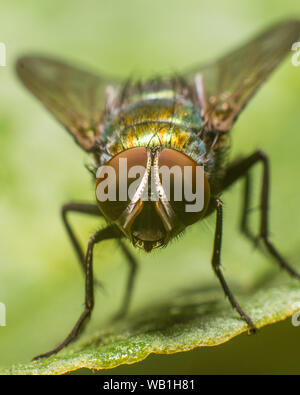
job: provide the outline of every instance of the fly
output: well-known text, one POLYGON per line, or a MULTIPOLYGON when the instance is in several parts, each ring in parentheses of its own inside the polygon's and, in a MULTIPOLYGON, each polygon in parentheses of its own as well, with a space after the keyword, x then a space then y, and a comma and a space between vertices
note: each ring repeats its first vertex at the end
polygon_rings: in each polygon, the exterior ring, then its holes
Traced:
MULTIPOLYGON (((130 267, 127 289, 119 316, 124 315, 127 311, 132 293, 137 263, 122 239, 127 239, 134 245, 148 252, 165 245, 192 224, 212 214, 216 214, 215 236, 212 258, 212 266, 230 303, 247 323, 251 332, 255 331, 255 324, 238 303, 228 287, 220 266, 223 208, 221 193, 242 177, 245 183, 241 228, 243 233, 254 243, 260 239, 274 260, 294 277, 300 279, 300 275, 286 262, 269 238, 268 214, 269 202, 269 159, 263 151, 256 151, 251 155, 227 164, 223 156, 228 151, 228 135, 239 114, 260 86, 291 50, 292 44, 300 38, 300 20, 290 20, 272 27, 232 52, 213 63, 198 67, 181 75, 139 82, 129 80, 125 83, 108 79, 82 70, 57 60, 36 56, 21 57, 17 63, 17 73, 24 84, 64 126, 81 148, 92 156, 96 168, 92 169, 96 190, 104 178, 95 170, 107 165, 116 173, 116 186, 119 192, 131 169, 137 166, 143 169, 141 177, 130 198, 102 201, 96 193, 97 203, 68 203, 62 206, 63 221, 86 278, 85 307, 75 326, 63 342, 52 350, 36 357, 36 359, 54 354, 75 339, 90 316, 94 305, 93 253, 95 245, 107 239, 117 239, 130 267), (187 197, 177 201, 172 194, 168 197, 158 170, 162 165, 169 169, 174 165, 181 170, 188 167, 192 170, 188 184, 193 190, 199 177, 196 172, 197 166, 203 166, 202 185, 203 199, 201 209, 196 212, 186 210, 187 197), (107 220, 107 227, 99 230, 90 237, 85 255, 67 218, 70 212, 76 212, 103 217, 107 220), (250 183, 250 171, 259 161, 263 166, 263 176, 260 206, 260 223, 258 237, 251 233, 248 227, 249 197, 251 192, 250 183), (128 174, 122 174, 124 170, 121 159, 128 164, 128 174), (150 191, 149 182, 155 189, 150 191), (153 196, 157 199, 142 199, 153 196)), ((188 178, 183 171, 180 181, 185 182, 188 178)))

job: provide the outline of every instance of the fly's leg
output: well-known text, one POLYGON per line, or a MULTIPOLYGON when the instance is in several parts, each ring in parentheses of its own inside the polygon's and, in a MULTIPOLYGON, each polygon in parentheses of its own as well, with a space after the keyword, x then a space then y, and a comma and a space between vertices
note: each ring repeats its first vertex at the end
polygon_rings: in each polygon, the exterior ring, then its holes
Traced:
MULTIPOLYGON (((269 163, 267 155, 261 151, 256 151, 247 158, 238 160, 229 166, 223 179, 222 188, 224 190, 240 178, 245 176, 248 177, 248 187, 245 188, 245 195, 248 195, 244 199, 244 211, 242 217, 242 228, 244 233, 248 231, 247 220, 250 190, 249 185, 249 177, 248 173, 252 166, 259 162, 261 162, 263 166, 263 170, 262 185, 260 199, 260 209, 261 213, 260 218, 260 227, 258 239, 262 240, 267 250, 280 266, 287 271, 291 275, 299 279, 300 279, 300 275, 293 269, 281 255, 270 240, 269 235, 268 211, 269 207, 269 182, 270 178, 269 163)), ((251 234, 250 238, 255 242, 257 239, 251 234)), ((247 184, 247 177, 246 182, 247 184)))
MULTIPOLYGON (((252 192, 252 178, 250 172, 246 171, 244 175, 244 195, 242 205, 240 224, 240 230, 243 235, 253 243, 256 248, 258 245, 259 238, 251 231, 249 227, 249 223, 250 203, 252 192)), ((236 169, 238 170, 241 165, 241 162, 245 160, 243 159, 235 162, 228 167, 225 180, 231 179, 232 177, 236 179, 235 170, 236 169)))
POLYGON ((84 253, 73 230, 72 229, 70 223, 69 223, 67 214, 70 212, 75 212, 85 214, 98 216, 102 216, 97 205, 92 203, 87 203, 69 202, 71 203, 64 204, 61 209, 62 219, 70 239, 73 246, 75 250, 78 260, 83 272, 85 272, 85 258, 84 253))
POLYGON ((94 294, 93 271, 93 252, 95 244, 108 239, 119 238, 120 234, 118 230, 113 226, 109 226, 96 232, 89 240, 87 251, 85 259, 85 307, 83 312, 80 316, 72 330, 62 343, 61 342, 58 346, 51 350, 34 358, 34 360, 49 356, 56 353, 62 349, 75 339, 83 328, 85 324, 90 316, 94 305, 94 294))
POLYGON ((222 226, 223 218, 222 203, 220 199, 216 199, 216 224, 215 233, 214 246, 212 260, 212 265, 215 272, 221 284, 225 294, 228 298, 232 306, 248 324, 252 333, 255 332, 256 328, 253 322, 250 317, 246 314, 236 300, 230 290, 228 286, 221 270, 221 262, 220 257, 221 253, 222 233, 222 226))
POLYGON ((127 284, 124 298, 120 309, 118 313, 115 315, 114 320, 117 320, 123 317, 127 314, 130 303, 132 297, 132 293, 134 286, 135 279, 138 267, 137 262, 133 255, 131 253, 127 246, 120 240, 119 242, 122 250, 127 259, 127 261, 129 265, 129 272, 127 284))
POLYGON ((250 230, 248 221, 250 209, 251 185, 252 187, 251 181, 251 177, 248 171, 245 176, 244 195, 242 210, 240 225, 240 229, 243 235, 244 234, 256 247, 258 242, 258 238, 254 235, 252 231, 250 230))
MULTIPOLYGON (((102 216, 97 204, 90 203, 86 203, 70 202, 62 206, 62 215, 63 221, 72 244, 76 252, 78 259, 83 271, 85 271, 85 260, 83 251, 68 220, 67 214, 70 212, 74 212, 98 216, 102 216)), ((119 243, 129 265, 129 274, 125 294, 122 305, 118 313, 115 317, 116 320, 126 315, 128 310, 131 298, 135 280, 137 269, 137 263, 134 257, 124 243, 120 239, 119 243)), ((95 279, 95 283, 101 287, 101 283, 96 280, 95 279)))

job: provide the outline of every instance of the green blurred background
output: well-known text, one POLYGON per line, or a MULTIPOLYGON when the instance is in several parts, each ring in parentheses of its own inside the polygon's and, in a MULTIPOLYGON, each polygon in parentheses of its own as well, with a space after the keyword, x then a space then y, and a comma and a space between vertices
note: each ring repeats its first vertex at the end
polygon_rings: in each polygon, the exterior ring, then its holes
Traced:
MULTIPOLYGON (((247 3, 239 1, 160 0, 144 1, 139 0, 31 1, 12 0, 0 3, 0 41, 7 45, 7 66, 0 69, 0 301, 7 305, 7 327, 0 327, 0 366, 30 360, 34 355, 48 350, 60 341, 71 328, 81 311, 84 295, 83 277, 62 225, 59 213, 61 204, 70 200, 94 200, 94 189, 84 165, 86 157, 62 128, 19 83, 14 74, 14 62, 20 54, 35 52, 58 56, 104 73, 125 77, 132 73, 147 74, 181 69, 220 55, 264 27, 283 18, 300 16, 299 2, 295 0, 278 1, 256 0, 247 3)), ((299 119, 300 69, 292 66, 290 60, 285 62, 248 106, 234 128, 231 155, 248 154, 260 147, 269 154, 272 163, 271 226, 273 239, 294 265, 299 261, 299 169, 300 123, 299 119)), ((300 330, 287 321, 263 329, 254 337, 243 335, 221 346, 168 356, 152 356, 142 363, 114 369, 113 373, 300 373, 300 330)), ((215 286, 217 281, 209 267, 213 235, 213 217, 204 223, 194 225, 183 237, 164 250, 149 256, 137 251, 141 265, 132 308, 173 295, 176 290, 196 287, 198 277, 215 286)), ((256 251, 237 232, 241 185, 237 185, 224 195, 225 212, 223 264, 231 283, 250 289, 263 275, 279 271, 277 267, 256 251)), ((96 274, 105 284, 105 292, 97 291, 95 313, 87 330, 92 331, 114 314, 121 301, 127 270, 123 257, 113 242, 106 242, 96 253, 96 274)), ((79 231, 83 245, 99 224, 99 220, 75 216, 71 220, 79 231)))

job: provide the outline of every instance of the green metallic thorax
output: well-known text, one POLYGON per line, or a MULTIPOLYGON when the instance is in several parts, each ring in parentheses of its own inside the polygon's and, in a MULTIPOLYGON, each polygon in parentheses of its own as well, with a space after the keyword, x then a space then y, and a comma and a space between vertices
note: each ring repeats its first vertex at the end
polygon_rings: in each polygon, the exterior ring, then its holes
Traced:
POLYGON ((112 157, 124 150, 138 146, 151 147, 166 147, 175 149, 184 152, 198 162, 202 163, 202 157, 206 154, 205 144, 197 135, 202 125, 202 120, 195 106, 188 100, 174 94, 173 90, 162 90, 154 92, 148 92, 144 94, 135 95, 127 98, 126 104, 116 111, 111 114, 104 125, 102 137, 105 147, 101 160, 103 164, 112 157))

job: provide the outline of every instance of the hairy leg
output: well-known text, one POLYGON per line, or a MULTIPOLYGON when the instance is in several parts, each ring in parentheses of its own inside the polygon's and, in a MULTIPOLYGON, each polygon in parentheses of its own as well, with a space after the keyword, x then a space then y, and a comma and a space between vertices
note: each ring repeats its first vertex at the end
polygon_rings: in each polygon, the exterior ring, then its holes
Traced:
POLYGON ((229 166, 223 179, 222 189, 224 190, 234 183, 236 181, 242 177, 246 177, 245 193, 241 226, 244 233, 255 243, 259 237, 262 240, 267 250, 280 266, 287 271, 291 275, 299 279, 300 279, 300 275, 294 270, 282 256, 269 238, 269 223, 268 219, 269 201, 269 181, 270 177, 269 162, 267 155, 261 151, 255 151, 253 154, 246 158, 237 160, 230 165, 229 166), (260 161, 263 166, 263 173, 260 200, 260 225, 258 238, 254 236, 249 232, 247 219, 249 212, 249 203, 250 187, 249 170, 260 161))
MULTIPOLYGON (((80 264, 84 272, 85 269, 85 263, 84 254, 82 249, 68 220, 67 214, 71 212, 81 213, 89 215, 102 216, 97 204, 91 203, 86 203, 70 202, 62 206, 62 215, 63 221, 72 244, 74 248, 80 264)), ((120 309, 115 318, 119 318, 123 317, 127 313, 132 295, 133 290, 137 271, 137 262, 124 242, 123 243, 120 238, 119 243, 123 253, 129 266, 129 274, 125 294, 122 305, 120 309)), ((95 283, 100 284, 99 281, 95 283)))
POLYGON ((95 244, 108 239, 118 238, 121 236, 119 231, 113 226, 109 226, 96 232, 89 240, 85 261, 85 306, 84 310, 77 321, 75 325, 69 334, 58 346, 51 350, 43 354, 36 356, 34 360, 49 356, 56 353, 62 349, 75 339, 83 328, 88 319, 91 315, 94 304, 94 292, 93 269, 93 252, 95 244))
POLYGON ((251 332, 255 332, 256 329, 254 324, 250 317, 245 313, 234 297, 230 290, 228 286, 221 270, 221 260, 220 258, 221 254, 222 232, 223 212, 222 207, 222 203, 220 199, 216 199, 216 222, 215 233, 214 246, 212 260, 212 265, 215 272, 221 284, 225 294, 228 298, 230 302, 233 307, 247 323, 249 325, 251 332))
POLYGON ((92 203, 69 202, 63 205, 61 209, 62 219, 72 244, 75 250, 78 260, 83 272, 85 272, 85 258, 84 253, 72 228, 69 222, 68 217, 68 213, 72 212, 85 214, 90 215, 98 216, 102 216, 97 205, 92 203))

